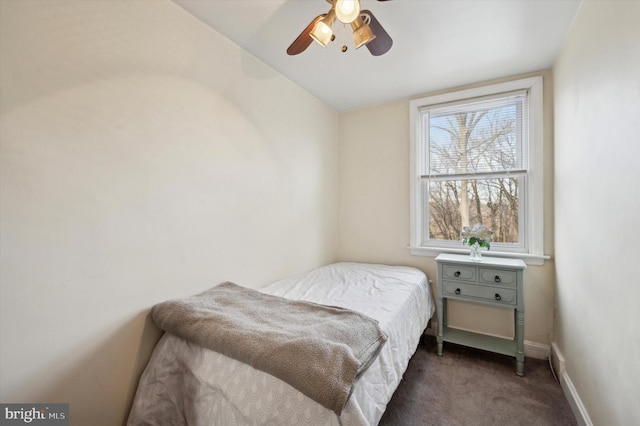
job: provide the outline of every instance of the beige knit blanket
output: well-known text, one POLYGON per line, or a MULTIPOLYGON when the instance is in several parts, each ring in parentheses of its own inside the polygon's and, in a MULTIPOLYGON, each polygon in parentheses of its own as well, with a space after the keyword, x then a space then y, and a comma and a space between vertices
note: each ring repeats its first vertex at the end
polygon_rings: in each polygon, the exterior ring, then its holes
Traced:
POLYGON ((388 336, 380 329, 377 321, 365 315, 347 309, 316 304, 310 302, 289 300, 226 282, 196 296, 168 301, 154 306, 152 310, 152 317, 160 328, 184 339, 228 356, 274 376, 294 387, 307 396, 340 415, 350 395, 355 380, 373 361, 386 341, 388 336))

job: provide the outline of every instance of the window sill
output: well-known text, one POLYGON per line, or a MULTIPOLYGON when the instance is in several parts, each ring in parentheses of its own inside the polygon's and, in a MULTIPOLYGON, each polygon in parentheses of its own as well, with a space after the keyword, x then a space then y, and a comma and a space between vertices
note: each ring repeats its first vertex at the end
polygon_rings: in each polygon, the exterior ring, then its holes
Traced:
MULTIPOLYGON (((496 256, 494 257, 514 258, 523 260, 528 265, 540 266, 544 265, 545 261, 550 260, 552 256, 546 255, 541 255, 526 253, 505 252, 491 251, 483 251, 481 255, 489 257, 496 256)), ((409 248, 411 254, 417 256, 422 256, 435 257, 442 253, 466 254, 470 253, 468 249, 439 248, 433 247, 415 247, 413 246, 409 248)))

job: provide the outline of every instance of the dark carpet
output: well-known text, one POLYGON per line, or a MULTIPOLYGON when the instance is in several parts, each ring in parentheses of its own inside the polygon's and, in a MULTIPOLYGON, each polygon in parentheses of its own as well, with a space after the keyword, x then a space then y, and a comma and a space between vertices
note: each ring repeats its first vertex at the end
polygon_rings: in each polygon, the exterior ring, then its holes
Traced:
POLYGON ((514 358, 445 342, 443 356, 437 357, 435 337, 426 336, 412 358, 403 378, 379 424, 381 426, 411 426, 424 425, 451 426, 458 425, 489 426, 512 425, 524 426, 563 425, 578 425, 567 401, 546 360, 526 358, 523 378, 516 375, 514 358))

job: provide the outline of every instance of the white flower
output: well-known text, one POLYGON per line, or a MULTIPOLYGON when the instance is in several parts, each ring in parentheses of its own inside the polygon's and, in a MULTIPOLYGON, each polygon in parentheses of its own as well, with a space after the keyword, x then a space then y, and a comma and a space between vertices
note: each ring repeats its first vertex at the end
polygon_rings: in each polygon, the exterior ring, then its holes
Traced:
POLYGON ((463 228, 462 237, 464 238, 463 243, 465 244, 469 243, 469 245, 478 242, 480 246, 489 248, 490 246, 491 235, 494 233, 483 225, 475 225, 472 227, 466 226, 463 228))

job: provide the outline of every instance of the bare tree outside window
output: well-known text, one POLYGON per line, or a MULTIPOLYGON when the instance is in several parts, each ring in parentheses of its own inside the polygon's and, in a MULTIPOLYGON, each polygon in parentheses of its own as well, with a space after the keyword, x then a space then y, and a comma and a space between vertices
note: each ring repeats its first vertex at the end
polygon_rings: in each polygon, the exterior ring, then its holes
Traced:
POLYGON ((424 228, 430 240, 460 240, 463 227, 481 224, 494 231, 492 242, 514 244, 520 241, 519 213, 520 199, 524 176, 523 137, 525 125, 522 121, 525 96, 519 95, 471 103, 464 105, 444 106, 430 109, 422 121, 427 128, 428 142, 424 187, 429 215, 424 228))

